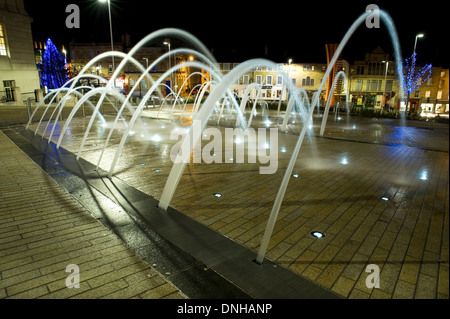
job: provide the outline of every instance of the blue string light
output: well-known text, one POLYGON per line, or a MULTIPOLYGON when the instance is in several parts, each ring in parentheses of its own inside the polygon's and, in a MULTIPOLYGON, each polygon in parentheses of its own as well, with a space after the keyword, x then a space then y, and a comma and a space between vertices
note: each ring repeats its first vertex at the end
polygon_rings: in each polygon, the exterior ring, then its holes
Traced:
POLYGON ((405 59, 405 65, 403 69, 404 71, 404 80, 405 92, 407 97, 418 89, 419 89, 421 85, 427 81, 431 75, 432 71, 432 64, 428 64, 421 68, 416 71, 416 63, 417 55, 415 51, 410 58, 405 59))
POLYGON ((42 61, 39 64, 39 71, 41 83, 42 86, 45 86, 49 89, 56 89, 61 87, 68 79, 66 67, 66 63, 64 58, 58 51, 51 39, 48 39, 46 43, 46 49, 43 55, 42 61))

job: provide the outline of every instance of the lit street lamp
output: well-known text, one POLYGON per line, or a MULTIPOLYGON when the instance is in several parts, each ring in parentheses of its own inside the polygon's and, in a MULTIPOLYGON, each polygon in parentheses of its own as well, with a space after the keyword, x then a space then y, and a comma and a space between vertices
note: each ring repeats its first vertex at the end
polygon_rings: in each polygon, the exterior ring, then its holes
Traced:
POLYGON ((417 40, 419 38, 421 38, 425 35, 423 34, 417 34, 415 38, 414 51, 413 49, 414 54, 416 50, 417 40))
POLYGON ((291 67, 292 59, 289 59, 288 62, 288 77, 290 80, 290 75, 291 67))

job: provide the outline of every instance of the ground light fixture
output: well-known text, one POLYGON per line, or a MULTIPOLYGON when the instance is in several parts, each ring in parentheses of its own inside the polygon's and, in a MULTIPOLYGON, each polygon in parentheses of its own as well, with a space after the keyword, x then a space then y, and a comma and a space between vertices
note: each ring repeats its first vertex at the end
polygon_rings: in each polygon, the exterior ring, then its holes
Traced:
POLYGON ((381 199, 385 201, 389 201, 389 198, 384 196, 379 199, 381 199))
POLYGON ((152 137, 152 141, 156 142, 160 142, 162 139, 160 135, 156 134, 152 137))
POLYGON ((161 170, 159 169, 154 169, 154 172, 161 172, 161 170))
POLYGON ((321 232, 317 231, 313 231, 312 233, 311 231, 311 235, 319 239, 325 237, 325 234, 321 232))
POLYGON ((221 196, 222 198, 222 194, 218 193, 217 193, 212 194, 216 197, 220 198, 221 196))

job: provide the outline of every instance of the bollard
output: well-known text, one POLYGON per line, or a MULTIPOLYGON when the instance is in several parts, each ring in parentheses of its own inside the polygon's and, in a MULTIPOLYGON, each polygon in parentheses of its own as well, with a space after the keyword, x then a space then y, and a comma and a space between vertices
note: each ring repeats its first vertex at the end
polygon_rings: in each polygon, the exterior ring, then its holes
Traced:
POLYGON ((32 98, 27 98, 26 103, 28 115, 28 121, 30 121, 32 113, 31 108, 31 102, 32 98))

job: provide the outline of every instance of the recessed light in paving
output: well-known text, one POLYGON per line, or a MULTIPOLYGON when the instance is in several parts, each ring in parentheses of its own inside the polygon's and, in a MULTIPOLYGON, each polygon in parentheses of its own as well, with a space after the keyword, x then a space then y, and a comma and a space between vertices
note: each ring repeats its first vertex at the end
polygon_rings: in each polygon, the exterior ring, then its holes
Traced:
POLYGON ((142 163, 138 165, 142 166, 145 166, 147 164, 144 163, 142 163))
POLYGON ((292 177, 297 178, 300 176, 297 174, 292 174, 292 177))
POLYGON ((222 194, 218 193, 217 193, 212 194, 216 197, 222 197, 222 194))
POLYGON ((325 234, 322 233, 318 231, 315 231, 311 232, 311 235, 319 239, 325 237, 325 234))
POLYGON ((425 169, 421 171, 420 174, 420 179, 423 180, 428 180, 428 173, 427 169, 425 169))
POLYGON ((160 135, 156 134, 152 137, 152 141, 156 142, 160 142, 162 139, 160 135))
POLYGON ((161 170, 159 169, 155 169, 154 172, 161 172, 161 170))
POLYGON ((380 198, 383 200, 386 201, 390 200, 389 199, 389 198, 384 196, 380 198))

